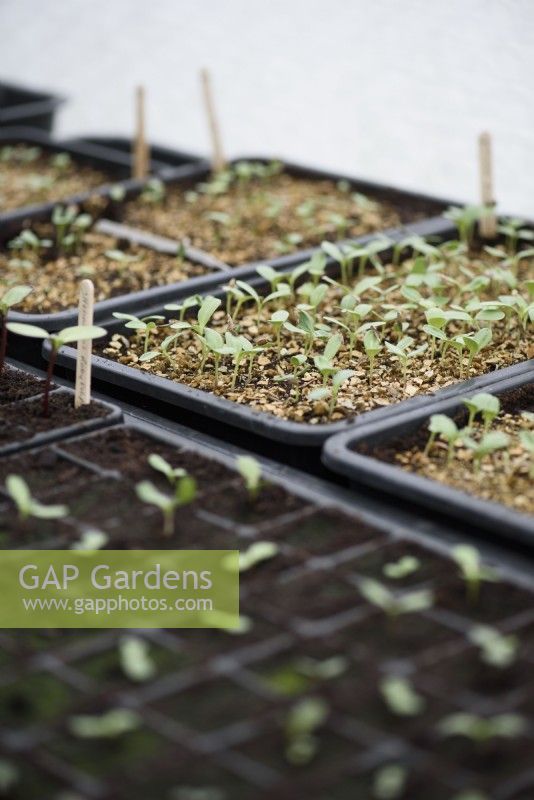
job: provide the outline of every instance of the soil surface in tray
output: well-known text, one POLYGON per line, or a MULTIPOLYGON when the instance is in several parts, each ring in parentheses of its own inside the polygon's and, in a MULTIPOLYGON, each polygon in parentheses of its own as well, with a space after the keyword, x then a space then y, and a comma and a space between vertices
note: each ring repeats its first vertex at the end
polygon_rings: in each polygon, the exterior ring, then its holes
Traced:
POLYGON ((19 402, 15 402, 0 406, 0 447, 30 439, 38 434, 67 427, 93 419, 104 417, 110 414, 109 409, 96 402, 74 409, 74 395, 64 392, 52 392, 49 399, 49 416, 43 416, 42 397, 35 397, 19 402))
POLYGON ((8 798, 56 798, 61 791, 83 797, 87 781, 102 800, 190 799, 245 800, 347 800, 388 797, 398 800, 457 800, 459 787, 476 791, 484 798, 501 797, 510 778, 522 786, 531 771, 534 701, 534 612, 532 591, 503 577, 483 583, 476 601, 448 555, 366 524, 357 515, 295 495, 290 487, 266 483, 256 503, 249 498, 235 469, 210 456, 152 438, 143 432, 119 426, 35 452, 3 459, 0 474, 25 474, 34 497, 44 503, 66 503, 70 509, 66 519, 21 524, 7 495, 0 505, 1 546, 73 546, 88 527, 101 529, 103 547, 237 548, 246 553, 254 542, 269 540, 279 545, 272 557, 240 573, 242 623, 238 632, 220 630, 116 631, 0 631, 0 715, 7 733, 0 747, 2 773, 10 779, 8 798), (176 516, 173 535, 163 536, 161 515, 136 499, 135 483, 148 479, 167 492, 166 478, 147 463, 151 452, 190 472, 198 480, 198 496, 176 516), (365 589, 365 581, 375 581, 399 612, 388 616, 365 589), (104 714, 125 708, 123 729, 105 733, 104 714), (103 734, 84 738, 80 719, 90 715, 103 734), (133 637, 144 669, 133 670, 127 642, 133 637), (487 647, 476 644, 475 632, 484 624, 487 647), (474 737, 482 729, 494 732, 478 742, 474 737), (382 788, 394 785, 395 794, 383 795, 382 788), (473 736, 458 733, 472 725, 473 736), (18 743, 26 742, 22 761, 18 743))
POLYGON ((0 212, 28 205, 32 205, 54 201, 73 196, 110 182, 110 176, 91 167, 77 163, 66 153, 49 153, 38 147, 22 144, 18 145, 7 145, 0 148, 0 212))
POLYGON ((38 395, 42 392, 45 384, 44 380, 33 376, 22 371, 16 370, 5 364, 0 378, 0 405, 4 405, 13 402, 38 395))
MULTIPOLYGON (((348 281, 348 286, 324 285, 325 294, 309 315, 316 328, 313 344, 306 353, 306 330, 295 331, 293 327, 301 324, 297 304, 310 304, 319 278, 304 283, 299 289, 267 302, 259 313, 253 301, 238 302, 230 294, 208 324, 220 334, 244 335, 253 346, 260 348, 249 371, 250 360, 244 354, 234 382, 234 363, 231 356, 222 356, 216 380, 214 356, 209 354, 202 372, 201 342, 190 330, 180 330, 173 345, 164 354, 157 351, 163 339, 177 332, 165 325, 155 330, 148 345, 152 360, 141 361, 146 341, 141 331, 130 338, 116 333, 103 353, 123 364, 217 395, 288 420, 313 424, 339 420, 421 394, 431 393, 456 382, 515 364, 534 355, 534 341, 532 323, 521 323, 517 317, 499 312, 502 318, 489 321, 476 317, 478 309, 459 319, 468 302, 497 302, 504 289, 493 280, 475 293, 470 287, 474 278, 495 272, 500 262, 494 255, 469 253, 456 245, 453 251, 449 243, 432 251, 427 263, 420 257, 407 259, 399 266, 387 264, 382 273, 348 281), (337 334, 344 338, 331 361, 331 372, 348 369, 354 371, 342 385, 333 408, 329 397, 312 400, 310 393, 330 384, 323 379, 314 358, 324 355, 327 339, 337 334), (490 341, 469 360, 467 346, 460 353, 454 345, 453 337, 465 334, 473 335, 485 326, 490 341), (379 340, 371 374, 364 336, 372 324, 379 340), (280 323, 279 336, 270 319, 273 312, 287 310, 291 331, 280 323), (450 313, 451 319, 437 323, 438 340, 429 331, 429 314, 450 313), (406 363, 385 344, 398 345, 409 337, 406 363), (296 369, 291 360, 294 356, 306 356, 297 381, 292 378, 296 369), (353 313, 342 306, 349 292, 353 294, 353 313), (351 331, 355 341, 351 349, 351 331)), ((515 280, 517 298, 527 304, 527 280, 532 274, 533 262, 522 258, 515 280)))
POLYGON ((260 166, 263 176, 254 175, 254 164, 251 177, 237 177, 235 169, 191 189, 170 186, 155 202, 154 194, 147 194, 126 204, 123 221, 175 239, 188 238, 192 244, 214 255, 232 266, 251 261, 275 258, 294 251, 317 245, 324 239, 334 240, 357 236, 397 226, 401 223, 426 216, 421 208, 411 214, 409 208, 401 209, 386 201, 378 201, 355 192, 347 183, 296 177, 282 171, 281 165, 260 166))
MULTIPOLYGON (((452 458, 448 460, 448 448, 445 442, 436 440, 427 455, 424 450, 429 438, 428 424, 423 425, 420 429, 403 437, 395 437, 389 443, 378 446, 366 445, 357 448, 359 452, 401 466, 404 470, 432 479, 477 496, 483 499, 501 503, 523 513, 534 514, 534 481, 531 471, 534 467, 533 454, 520 442, 519 433, 534 430, 534 382, 524 387, 501 396, 502 412, 493 422, 490 430, 502 432, 510 438, 508 446, 490 453, 484 457, 478 470, 475 466, 472 451, 460 440, 455 447, 452 458)), ((480 442, 484 432, 482 423, 475 424, 469 436, 480 442)), ((452 417, 459 428, 466 426, 467 413, 463 411, 452 417)))
POLYGON ((17 307, 17 311, 29 313, 53 313, 77 307, 80 281, 84 278, 91 278, 95 287, 95 302, 167 284, 175 283, 206 273, 206 269, 187 260, 180 255, 174 256, 157 252, 128 241, 99 233, 93 230, 84 234, 79 245, 62 254, 54 243, 54 229, 50 226, 39 226, 36 230, 39 239, 50 242, 50 246, 36 249, 18 245, 20 237, 13 240, 0 254, 0 285, 29 284, 34 290, 17 307))

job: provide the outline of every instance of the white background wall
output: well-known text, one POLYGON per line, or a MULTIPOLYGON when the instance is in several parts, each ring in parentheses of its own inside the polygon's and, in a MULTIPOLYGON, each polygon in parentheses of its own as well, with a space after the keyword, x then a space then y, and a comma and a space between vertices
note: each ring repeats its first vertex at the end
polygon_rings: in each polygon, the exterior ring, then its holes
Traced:
POLYGON ((144 82, 148 90, 149 132, 154 140, 200 151, 208 150, 208 138, 200 101, 198 70, 202 65, 212 68, 227 154, 261 153, 280 155, 361 176, 465 200, 476 200, 478 189, 475 140, 480 129, 493 132, 496 161, 496 187, 501 210, 534 216, 534 0, 0 0, 0 77, 54 89, 71 97, 61 114, 59 132, 64 135, 85 132, 129 132, 132 122, 132 96, 135 83, 144 82))

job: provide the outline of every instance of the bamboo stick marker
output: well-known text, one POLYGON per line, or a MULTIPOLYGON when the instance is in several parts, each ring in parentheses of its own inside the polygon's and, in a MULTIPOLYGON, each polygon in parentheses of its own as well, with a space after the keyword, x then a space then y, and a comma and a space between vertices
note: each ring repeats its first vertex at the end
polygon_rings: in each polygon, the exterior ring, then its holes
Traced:
MULTIPOLYGON (((91 368, 92 340, 85 340, 77 343, 76 373, 75 384, 75 408, 91 403, 91 368)), ((78 313, 78 326, 89 326, 93 325, 94 309, 94 286, 92 281, 88 279, 83 279, 80 285, 80 291, 78 313)))
MULTIPOLYGON (((493 209, 495 205, 493 186, 493 173, 491 136, 487 131, 480 134, 478 142, 479 148, 479 165, 480 183, 481 201, 482 205, 493 209)), ((479 231, 482 237, 486 239, 491 239, 496 237, 497 233, 497 217, 493 211, 481 217, 479 224, 479 231)))
POLYGON ((149 152, 146 137, 145 112, 145 91, 143 86, 138 86, 136 90, 135 101, 135 132, 132 157, 132 177, 136 179, 145 179, 149 171, 149 152))
POLYGON ((212 160, 214 173, 223 170, 226 166, 226 160, 223 150, 220 132, 220 128, 215 110, 210 73, 207 69, 201 69, 201 80, 205 107, 211 141, 212 151, 212 160))

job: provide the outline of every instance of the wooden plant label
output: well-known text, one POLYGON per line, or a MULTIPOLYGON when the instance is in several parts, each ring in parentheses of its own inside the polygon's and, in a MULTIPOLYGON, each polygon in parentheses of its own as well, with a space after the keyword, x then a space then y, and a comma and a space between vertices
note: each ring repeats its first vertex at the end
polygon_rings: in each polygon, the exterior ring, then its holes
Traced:
POLYGON ((135 105, 136 121, 132 160, 132 177, 136 179, 146 179, 149 169, 149 155, 145 132, 145 91, 143 86, 138 86, 136 92, 136 101, 135 105))
POLYGON ((226 166, 226 160, 224 156, 221 139, 220 129, 215 110, 210 74, 207 69, 201 69, 201 78, 204 101, 210 134, 212 149, 212 160, 214 173, 223 170, 226 166))
MULTIPOLYGON (((481 201, 483 206, 493 208, 495 204, 493 185, 491 141, 490 133, 484 132, 479 135, 479 167, 480 181, 481 201)), ((497 237, 497 219, 495 213, 492 212, 481 217, 479 224, 479 230, 482 237, 488 239, 497 237)))
MULTIPOLYGON (((92 344, 92 340, 85 340, 77 343, 76 375, 75 382, 75 408, 89 404, 91 400, 91 366, 92 344)), ((78 325, 83 326, 89 326, 93 325, 94 310, 94 286, 92 281, 88 279, 84 279, 80 285, 80 292, 78 312, 78 325)))

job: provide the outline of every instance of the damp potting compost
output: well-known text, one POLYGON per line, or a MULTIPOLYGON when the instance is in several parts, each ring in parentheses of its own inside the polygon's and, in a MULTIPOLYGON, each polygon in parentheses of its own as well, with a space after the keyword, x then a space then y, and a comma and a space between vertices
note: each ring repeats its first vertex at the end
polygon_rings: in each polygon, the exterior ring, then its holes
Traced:
POLYGON ((261 483, 253 494, 239 458, 148 424, 130 422, 1 459, 0 466, 2 547, 105 548, 175 548, 240 549, 241 618, 238 630, 99 631, 6 631, 0 636, 2 741, 1 772, 9 777, 8 797, 57 797, 64 793, 97 798, 195 797, 240 798, 406 798, 458 798, 466 788, 482 797, 528 797, 532 746, 532 591, 527 579, 504 562, 492 563, 471 542, 452 545, 418 539, 406 529, 370 519, 364 510, 337 499, 325 483, 308 487, 300 475, 282 477, 267 466, 260 466, 261 483), (147 480, 164 493, 170 486, 161 463, 192 476, 197 488, 189 503, 176 510, 166 530, 160 509, 141 500, 135 488, 147 480), (22 516, 9 491, 8 476, 23 476, 35 502, 63 509, 56 523, 22 516), (515 786, 526 787, 527 794, 505 794, 515 786))

